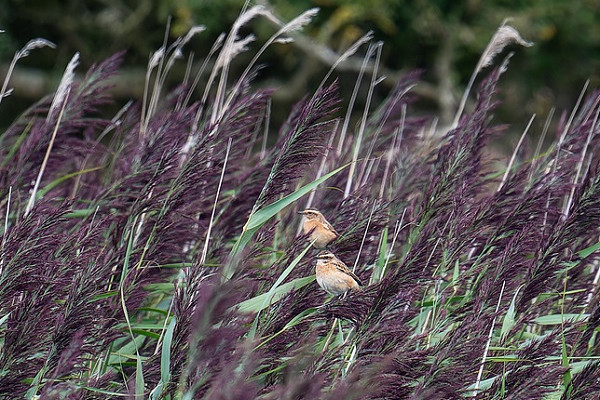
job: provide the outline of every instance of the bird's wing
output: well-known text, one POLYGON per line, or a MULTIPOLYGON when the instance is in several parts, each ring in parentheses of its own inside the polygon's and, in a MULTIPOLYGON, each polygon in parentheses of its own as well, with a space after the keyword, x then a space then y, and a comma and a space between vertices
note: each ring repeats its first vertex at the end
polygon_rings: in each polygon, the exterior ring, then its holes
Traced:
POLYGON ((326 229, 332 232, 337 236, 339 236, 339 234, 331 224, 326 220, 324 220, 323 225, 326 229))
POLYGON ((344 263, 334 263, 334 264, 337 269, 342 272, 349 275, 357 282, 359 286, 363 286, 362 282, 358 276, 348 268, 344 263))

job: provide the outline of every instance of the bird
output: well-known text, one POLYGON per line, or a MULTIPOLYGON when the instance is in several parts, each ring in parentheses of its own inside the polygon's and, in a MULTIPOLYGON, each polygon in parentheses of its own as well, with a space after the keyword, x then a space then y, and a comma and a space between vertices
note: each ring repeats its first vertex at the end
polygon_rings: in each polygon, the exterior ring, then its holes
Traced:
POLYGON ((307 209, 297 213, 304 215, 305 218, 303 224, 303 233, 306 234, 310 233, 309 241, 313 241, 313 246, 318 249, 325 249, 329 243, 336 239, 339 235, 333 227, 317 209, 307 209))
POLYGON ((361 290, 362 283, 359 277, 348 268, 345 263, 329 251, 321 251, 316 258, 316 279, 319 286, 329 294, 338 295, 342 295, 351 290, 361 290))

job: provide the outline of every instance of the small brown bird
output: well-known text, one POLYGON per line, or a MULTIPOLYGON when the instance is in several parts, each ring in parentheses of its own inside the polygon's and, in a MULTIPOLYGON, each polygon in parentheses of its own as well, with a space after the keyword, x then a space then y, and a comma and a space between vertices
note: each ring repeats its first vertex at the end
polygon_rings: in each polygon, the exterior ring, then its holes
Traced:
POLYGON ((340 295, 345 293, 350 290, 360 290, 362 285, 361 279, 349 269, 346 264, 329 251, 324 251, 317 254, 316 271, 316 280, 320 287, 327 292, 334 295, 340 295))
POLYGON ((313 246, 318 249, 325 249, 329 243, 336 239, 339 235, 333 227, 318 210, 312 209, 307 209, 297 213, 304 215, 305 219, 303 225, 303 233, 307 234, 311 232, 309 239, 310 241, 314 241, 313 246))

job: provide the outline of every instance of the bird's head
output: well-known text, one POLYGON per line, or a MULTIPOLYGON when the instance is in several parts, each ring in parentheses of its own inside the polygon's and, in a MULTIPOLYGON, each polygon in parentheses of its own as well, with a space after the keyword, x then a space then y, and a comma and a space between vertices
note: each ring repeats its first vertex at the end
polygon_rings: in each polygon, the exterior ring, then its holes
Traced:
POLYGON ((329 251, 321 251, 316 257, 318 261, 330 261, 336 259, 336 256, 332 253, 329 251))

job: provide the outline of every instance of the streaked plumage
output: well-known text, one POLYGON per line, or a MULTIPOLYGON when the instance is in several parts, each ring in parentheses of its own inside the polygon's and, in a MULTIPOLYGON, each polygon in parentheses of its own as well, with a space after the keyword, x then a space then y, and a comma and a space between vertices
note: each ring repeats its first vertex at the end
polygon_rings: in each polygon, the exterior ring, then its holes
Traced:
POLYGON ((362 285, 360 278, 349 269, 346 264, 329 251, 323 251, 317 255, 316 272, 316 280, 320 287, 327 292, 334 295, 340 295, 345 293, 350 290, 360 290, 362 285))
POLYGON ((333 227, 318 210, 312 209, 308 209, 298 212, 305 217, 303 225, 303 233, 306 234, 310 233, 309 241, 314 241, 313 247, 320 249, 325 249, 329 243, 336 239, 339 235, 333 227))

